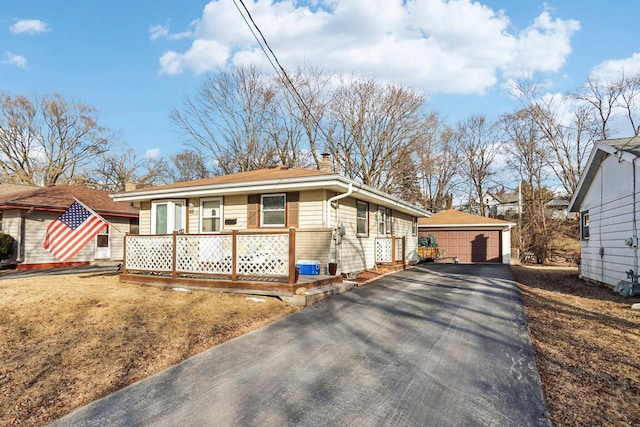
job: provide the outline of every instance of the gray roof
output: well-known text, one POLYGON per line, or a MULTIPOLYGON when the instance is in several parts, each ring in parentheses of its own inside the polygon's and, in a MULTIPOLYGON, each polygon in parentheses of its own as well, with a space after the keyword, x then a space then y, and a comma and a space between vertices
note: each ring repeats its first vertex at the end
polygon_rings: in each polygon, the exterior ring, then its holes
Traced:
POLYGON ((569 212, 578 212, 581 204, 595 176, 597 171, 604 159, 611 155, 616 155, 620 161, 632 162, 634 158, 640 157, 640 137, 617 138, 598 141, 594 146, 585 170, 584 170, 577 187, 569 203, 569 212))
POLYGON ((640 156, 640 137, 633 137, 610 139, 601 141, 619 150, 625 151, 630 153, 636 156, 640 156))

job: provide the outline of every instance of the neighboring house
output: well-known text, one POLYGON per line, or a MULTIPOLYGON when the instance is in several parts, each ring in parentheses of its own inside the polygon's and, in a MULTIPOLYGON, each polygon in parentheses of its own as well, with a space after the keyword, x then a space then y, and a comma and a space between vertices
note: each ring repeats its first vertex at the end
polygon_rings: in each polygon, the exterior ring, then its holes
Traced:
POLYGON ((14 254, 10 263, 16 265, 18 269, 29 269, 88 264, 96 260, 115 261, 123 261, 123 234, 133 231, 137 233, 138 210, 127 203, 115 202, 109 196, 109 192, 81 187, 58 185, 10 193, 0 195, 0 227, 2 232, 11 235, 15 240, 14 254), (75 201, 74 197, 96 212, 109 222, 109 227, 104 230, 74 257, 71 262, 63 264, 49 253, 43 246, 48 225, 57 218, 75 201))
MULTIPOLYGON (((235 233, 253 234, 284 233, 291 229, 295 230, 295 241, 292 256, 296 262, 309 260, 318 261, 324 275, 329 263, 337 263, 338 273, 353 273, 376 267, 384 259, 380 245, 394 241, 395 259, 407 263, 417 263, 417 217, 427 217, 429 213, 421 208, 383 192, 328 171, 326 165, 323 171, 299 168, 277 167, 139 189, 113 195, 114 200, 121 202, 137 202, 140 207, 140 235, 165 235, 177 231, 186 235, 183 239, 193 235, 211 236, 235 233)), ((214 266, 210 273, 222 271, 230 272, 231 247, 221 239, 214 243, 206 243, 203 236, 191 258, 197 259, 191 269, 214 266), (221 249, 204 251, 205 244, 221 249)), ((260 254, 249 248, 243 258, 262 259, 263 264, 279 256, 269 252, 270 248, 263 247, 260 254)), ((178 251, 178 263, 187 261, 183 251, 178 251)), ((196 244, 184 243, 190 248, 196 244)), ((191 242, 199 237, 193 236, 191 242)))
POLYGON ((580 277, 614 286, 618 285, 621 281, 635 282, 639 273, 638 233, 640 216, 640 170, 640 137, 600 140, 593 149, 583 174, 569 204, 569 211, 579 213, 581 246, 580 277))
POLYGON ((489 214, 494 217, 511 218, 517 216, 520 211, 520 199, 518 193, 503 193, 499 194, 495 193, 487 193, 484 199, 485 205, 489 206, 489 214))
POLYGON ((546 204, 545 209, 545 213, 548 218, 557 219, 569 219, 573 216, 568 212, 569 201, 564 197, 560 196, 556 196, 546 204))
POLYGON ((419 237, 435 236, 441 254, 451 260, 457 260, 464 263, 475 262, 486 262, 511 264, 511 228, 517 224, 501 220, 484 217, 454 210, 448 210, 434 214, 428 218, 418 219, 419 237))

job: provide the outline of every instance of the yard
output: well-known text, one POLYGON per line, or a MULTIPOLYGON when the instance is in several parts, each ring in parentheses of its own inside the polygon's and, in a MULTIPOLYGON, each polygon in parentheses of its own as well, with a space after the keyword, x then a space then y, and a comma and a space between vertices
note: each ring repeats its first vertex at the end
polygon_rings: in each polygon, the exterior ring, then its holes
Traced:
MULTIPOLYGON (((93 274, 17 279, 0 281, 0 425, 43 425, 95 399, 162 370, 188 357, 296 311, 296 307, 272 298, 262 298, 265 302, 248 301, 245 296, 206 292, 182 292, 152 287, 119 283, 117 276, 93 274)), ((575 268, 528 267, 514 266, 513 271, 521 288, 550 416, 556 426, 640 425, 640 311, 630 311, 630 304, 640 300, 618 298, 609 288, 586 284, 578 280, 575 268)), ((377 275, 370 273, 362 277, 370 278, 377 275)))
POLYGON ((556 426, 640 426, 640 310, 630 310, 631 304, 640 302, 640 298, 631 299, 619 297, 607 286, 588 284, 578 279, 577 268, 562 268, 513 266, 512 270, 521 289, 538 367, 543 381, 545 398, 551 419, 556 426))
POLYGON ((183 292, 153 287, 119 283, 117 275, 94 275, 55 276, 6 280, 0 281, 0 426, 17 425, 24 426, 45 425, 76 408, 136 381, 158 372, 182 360, 291 313, 298 309, 275 298, 259 298, 265 302, 247 301, 246 296, 207 292, 183 292))

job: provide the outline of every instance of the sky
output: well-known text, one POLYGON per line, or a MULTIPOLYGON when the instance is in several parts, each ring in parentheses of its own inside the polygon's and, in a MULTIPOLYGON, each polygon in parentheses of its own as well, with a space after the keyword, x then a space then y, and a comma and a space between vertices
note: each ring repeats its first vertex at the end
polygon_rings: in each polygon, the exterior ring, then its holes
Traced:
MULTIPOLYGON (((393 81, 420 91, 428 97, 427 108, 441 113, 451 125, 473 114, 484 114, 491 119, 515 110, 519 104, 509 95, 509 83, 525 75, 540 80, 551 94, 576 90, 591 73, 616 74, 623 68, 627 74, 640 71, 640 48, 637 25, 640 3, 635 0, 617 0, 606 4, 593 0, 483 0, 397 0, 243 0, 283 66, 292 69, 303 64, 315 64, 330 72, 360 73, 393 81)), ((111 129, 141 156, 168 156, 184 149, 183 137, 169 118, 172 109, 180 106, 185 98, 196 94, 206 74, 225 66, 253 64, 268 73, 274 72, 231 0, 200 1, 196 0, 0 0, 0 91, 25 95, 54 93, 97 107, 102 125, 111 129)))

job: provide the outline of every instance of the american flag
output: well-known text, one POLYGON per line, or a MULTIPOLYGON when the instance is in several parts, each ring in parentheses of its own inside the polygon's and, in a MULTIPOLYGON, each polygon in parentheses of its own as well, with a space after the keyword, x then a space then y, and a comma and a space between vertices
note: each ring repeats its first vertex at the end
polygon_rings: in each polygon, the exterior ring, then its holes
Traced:
POLYGON ((74 256, 107 225, 107 222, 97 214, 86 207, 76 200, 64 213, 49 225, 47 231, 43 247, 62 262, 67 262, 74 256))

